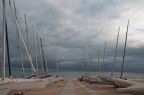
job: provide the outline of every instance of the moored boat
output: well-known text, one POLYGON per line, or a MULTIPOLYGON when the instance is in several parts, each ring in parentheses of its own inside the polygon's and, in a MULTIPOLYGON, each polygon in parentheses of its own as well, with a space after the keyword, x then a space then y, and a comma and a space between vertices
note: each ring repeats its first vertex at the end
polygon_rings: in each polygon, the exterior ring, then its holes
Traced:
POLYGON ((10 90, 14 91, 17 90, 37 90, 42 89, 46 87, 47 80, 45 79, 14 79, 12 80, 16 83, 15 84, 11 86, 10 90))
POLYGON ((1 78, 0 83, 0 95, 7 95, 7 94, 10 90, 10 88, 13 83, 10 79, 8 79, 2 80, 1 78))

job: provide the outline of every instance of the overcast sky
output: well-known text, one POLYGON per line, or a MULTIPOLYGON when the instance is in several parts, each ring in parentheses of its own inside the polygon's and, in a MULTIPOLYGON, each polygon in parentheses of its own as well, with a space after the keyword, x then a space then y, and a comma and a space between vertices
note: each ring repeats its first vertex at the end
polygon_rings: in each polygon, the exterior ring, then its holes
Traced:
MULTIPOLYGON (((103 70, 107 71, 111 71, 112 63, 113 63, 115 47, 118 29, 120 26, 120 35, 119 39, 117 55, 116 59, 115 70, 119 71, 121 66, 124 46, 125 36, 128 19, 130 20, 128 37, 126 55, 124 69, 126 71, 140 72, 144 72, 144 39, 143 41, 144 33, 144 1, 142 0, 82 0, 14 0, 16 5, 18 18, 21 28, 23 36, 27 44, 24 20, 24 14, 26 15, 28 24, 29 34, 30 49, 34 65, 35 63, 35 58, 34 43, 32 29, 32 25, 34 25, 35 30, 39 35, 42 39, 44 47, 45 59, 47 59, 49 68, 56 68, 55 64, 56 62, 56 57, 61 69, 66 69, 77 70, 83 67, 84 70, 84 61, 85 63, 84 56, 87 61, 87 65, 89 63, 90 55, 92 53, 92 61, 91 65, 94 70, 96 67, 98 56, 98 51, 101 51, 100 58, 100 62, 103 66, 103 70), (106 40, 106 52, 105 58, 103 64, 104 46, 106 40)), ((20 63, 19 64, 20 56, 19 50, 18 48, 17 39, 15 31, 15 26, 9 11, 9 6, 7 3, 7 14, 9 26, 9 31, 10 49, 12 65, 18 67, 20 63)), ((2 5, 0 2, 0 22, 1 24, 0 29, 1 39, 2 37, 2 5)), ((25 67, 29 62, 25 52, 24 47, 23 50, 25 67)), ((0 44, 2 49, 2 38, 0 44)), ((37 52, 39 55, 38 49, 39 49, 37 45, 37 52)), ((40 59, 38 56, 38 61, 40 64, 40 59)), ((0 54, 2 54, 1 50, 0 48, 0 54)))

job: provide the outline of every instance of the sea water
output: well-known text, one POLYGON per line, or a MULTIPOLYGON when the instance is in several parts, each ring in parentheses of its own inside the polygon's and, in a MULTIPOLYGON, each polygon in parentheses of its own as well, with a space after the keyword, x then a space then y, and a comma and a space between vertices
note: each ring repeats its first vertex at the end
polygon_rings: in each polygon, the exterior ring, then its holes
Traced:
MULTIPOLYGON (((55 74, 53 75, 57 74, 58 76, 58 74, 63 77, 66 78, 77 78, 81 76, 87 75, 90 76, 88 75, 93 76, 99 76, 97 75, 104 76, 110 76, 111 74, 111 72, 101 72, 100 74, 96 72, 93 72, 95 71, 88 73, 90 72, 80 71, 71 71, 73 70, 69 71, 68 70, 66 71, 61 71, 58 73, 59 72, 55 72, 57 71, 53 69, 49 69, 49 73, 51 74, 55 74)), ((127 72, 124 72, 123 75, 123 77, 130 78, 144 78, 144 74, 142 73, 127 72)), ((12 76, 15 77, 22 77, 23 76, 22 69, 20 68, 12 68, 12 76)), ((25 70, 24 74, 25 78, 32 74, 32 70, 29 68, 25 68, 25 70)), ((114 77, 119 77, 120 76, 120 72, 114 72, 114 77)), ((10 75, 8 74, 8 70, 6 70, 6 76, 10 75)), ((44 72, 40 69, 39 68, 39 73, 42 72, 44 72)), ((1 74, 0 72, 0 76, 1 78, 1 74)))

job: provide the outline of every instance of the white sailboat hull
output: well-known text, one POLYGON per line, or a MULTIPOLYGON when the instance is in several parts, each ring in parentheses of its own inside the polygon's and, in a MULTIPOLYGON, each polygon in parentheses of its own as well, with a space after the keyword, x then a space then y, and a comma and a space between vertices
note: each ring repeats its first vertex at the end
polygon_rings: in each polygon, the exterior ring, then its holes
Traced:
POLYGON ((62 77, 48 77, 47 80, 47 85, 48 85, 55 82, 62 80, 62 77))
POLYGON ((11 89, 9 89, 14 91, 15 89, 15 91, 18 90, 37 90, 42 89, 46 87, 47 81, 46 79, 14 79, 14 83, 15 81, 14 85, 12 85, 11 89))
POLYGON ((12 81, 10 80, 0 80, 0 95, 7 95, 10 90, 11 84, 12 86, 12 81))
POLYGON ((55 80, 55 82, 63 80, 62 79, 62 77, 56 77, 55 80))
POLYGON ((134 85, 139 84, 139 83, 128 80, 125 80, 117 78, 111 78, 111 79, 114 83, 114 84, 119 86, 120 87, 128 87, 134 85))
POLYGON ((120 92, 125 93, 130 93, 136 95, 144 95, 144 84, 137 84, 139 85, 134 85, 126 88, 122 88, 116 89, 120 92))
POLYGON ((55 79, 54 77, 48 77, 47 80, 47 85, 54 83, 55 79))

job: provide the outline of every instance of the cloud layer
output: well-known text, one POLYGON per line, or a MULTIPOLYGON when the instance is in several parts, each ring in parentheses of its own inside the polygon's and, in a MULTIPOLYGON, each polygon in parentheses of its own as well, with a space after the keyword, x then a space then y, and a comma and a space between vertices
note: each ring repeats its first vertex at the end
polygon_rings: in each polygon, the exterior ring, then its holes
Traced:
MULTIPOLYGON (((125 64, 125 70, 128 71, 139 72, 143 72, 144 64, 144 43, 143 39, 144 35, 144 12, 143 14, 144 5, 143 7, 144 1, 142 0, 137 1, 135 0, 126 0, 123 2, 120 0, 15 0, 16 5, 17 9, 17 13, 25 41, 26 39, 24 19, 24 14, 26 14, 28 23, 29 33, 29 41, 31 46, 30 50, 33 58, 33 62, 35 63, 35 56, 33 36, 32 29, 32 25, 34 25, 35 30, 39 35, 42 39, 44 46, 45 59, 49 60, 48 61, 49 68, 56 68, 56 57, 58 62, 60 65, 61 69, 66 69, 79 70, 82 66, 84 69, 84 61, 85 63, 84 56, 87 60, 88 64, 90 53, 92 53, 92 61, 91 66, 94 71, 97 63, 98 51, 101 51, 100 60, 102 64, 104 70, 110 71, 112 66, 116 40, 118 28, 121 27, 116 61, 115 70, 119 71, 122 61, 123 52, 127 20, 130 19, 130 23, 129 30, 127 46, 125 64), (106 49, 106 53, 105 60, 103 64, 103 59, 104 46, 105 40, 107 44, 106 49)), ((18 52, 15 29, 13 22, 8 9, 7 8, 7 12, 9 19, 9 30, 10 41, 11 59, 13 64, 19 64, 20 56, 19 52, 18 52)), ((25 67, 28 63, 28 60, 24 49, 23 48, 25 67)), ((0 35, 2 37, 2 25, 0 29, 1 32, 0 35)), ((37 43, 37 54, 39 54, 38 49, 39 49, 37 43)), ((2 12, 2 7, 0 7, 0 12, 2 12)), ((38 62, 40 62, 40 58, 38 56, 38 62)), ((0 20, 1 26, 2 24, 2 19, 0 20)), ((2 14, 0 17, 2 18, 2 14)))

